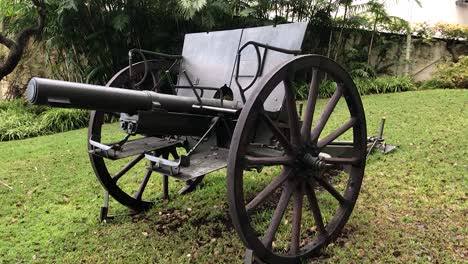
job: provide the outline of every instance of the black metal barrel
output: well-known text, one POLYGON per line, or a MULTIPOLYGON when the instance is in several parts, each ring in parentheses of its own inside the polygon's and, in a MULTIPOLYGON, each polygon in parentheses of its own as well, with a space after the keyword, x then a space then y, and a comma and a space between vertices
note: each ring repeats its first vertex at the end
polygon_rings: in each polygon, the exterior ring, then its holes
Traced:
POLYGON ((232 101, 223 101, 223 103, 218 99, 201 98, 201 103, 197 98, 181 96, 162 94, 151 91, 141 91, 110 87, 78 83, 46 79, 34 77, 30 81, 26 93, 27 99, 31 104, 47 105, 59 107, 85 109, 112 112, 136 113, 138 111, 145 111, 160 107, 168 111, 190 113, 197 113, 209 111, 217 111, 234 112, 240 108, 237 104, 232 101))

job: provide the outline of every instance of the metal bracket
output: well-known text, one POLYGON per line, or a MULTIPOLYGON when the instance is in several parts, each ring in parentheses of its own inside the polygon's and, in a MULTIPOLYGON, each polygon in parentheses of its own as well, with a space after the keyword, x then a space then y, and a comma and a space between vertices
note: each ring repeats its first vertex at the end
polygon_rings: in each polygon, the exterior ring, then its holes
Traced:
POLYGON ((100 222, 103 222, 114 218, 114 216, 112 216, 108 215, 109 207, 109 194, 106 190, 105 192, 104 200, 104 204, 101 208, 100 213, 100 222))
POLYGON ((109 194, 106 190, 105 192, 104 197, 104 203, 102 207, 100 209, 100 222, 106 222, 109 220, 111 220, 118 216, 132 216, 137 214, 138 213, 134 211, 130 211, 129 213, 114 215, 109 215, 109 194))
POLYGON ((382 117, 380 124, 378 136, 373 136, 368 138, 368 145, 370 144, 366 158, 367 159, 373 152, 376 147, 380 150, 381 153, 386 154, 396 149, 397 146, 388 144, 387 145, 383 137, 384 126, 386 121, 385 117, 382 117))
POLYGON ((95 141, 91 139, 90 138, 89 142, 91 145, 104 151, 107 151, 112 149, 112 146, 109 146, 95 141))
POLYGON ((166 174, 171 175, 171 176, 179 174, 181 162, 182 158, 177 162, 162 158, 157 157, 149 154, 145 154, 145 158, 155 163, 152 167, 153 170, 166 174))

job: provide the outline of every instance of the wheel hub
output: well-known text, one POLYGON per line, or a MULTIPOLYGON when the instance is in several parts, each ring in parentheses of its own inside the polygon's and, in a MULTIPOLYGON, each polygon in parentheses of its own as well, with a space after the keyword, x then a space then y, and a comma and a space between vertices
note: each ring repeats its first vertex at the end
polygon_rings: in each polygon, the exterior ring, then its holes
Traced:
POLYGON ((306 178, 311 178, 313 173, 316 172, 323 170, 326 166, 325 162, 322 161, 321 157, 309 148, 305 148, 297 152, 295 164, 297 168, 304 173, 300 173, 301 175, 305 175, 306 178))

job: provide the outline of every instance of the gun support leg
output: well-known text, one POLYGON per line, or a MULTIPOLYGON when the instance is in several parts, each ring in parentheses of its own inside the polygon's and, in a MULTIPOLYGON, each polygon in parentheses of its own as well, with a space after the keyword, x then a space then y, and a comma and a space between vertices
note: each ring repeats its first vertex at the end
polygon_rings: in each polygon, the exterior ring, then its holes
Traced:
POLYGON ((114 217, 108 215, 109 203, 109 194, 106 190, 105 192, 104 197, 104 203, 102 207, 101 206, 100 215, 100 222, 107 221, 105 220, 111 219, 114 217))
POLYGON ((169 192, 168 181, 168 177, 167 175, 163 175, 163 198, 164 200, 168 200, 169 198, 169 192))

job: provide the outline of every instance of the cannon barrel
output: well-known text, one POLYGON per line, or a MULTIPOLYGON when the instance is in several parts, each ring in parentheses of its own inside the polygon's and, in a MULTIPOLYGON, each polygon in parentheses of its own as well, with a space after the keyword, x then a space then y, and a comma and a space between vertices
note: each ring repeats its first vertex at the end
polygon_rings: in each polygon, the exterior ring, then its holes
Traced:
POLYGON ((59 107, 85 109, 112 112, 136 113, 138 111, 145 111, 157 108, 161 108, 169 111, 189 113, 197 113, 209 111, 221 111, 234 113, 240 108, 237 103, 230 101, 215 99, 201 98, 201 104, 197 98, 193 97, 180 96, 157 93, 152 91, 142 91, 86 84, 46 79, 34 77, 29 81, 26 93, 27 100, 32 104, 47 105, 59 107))

